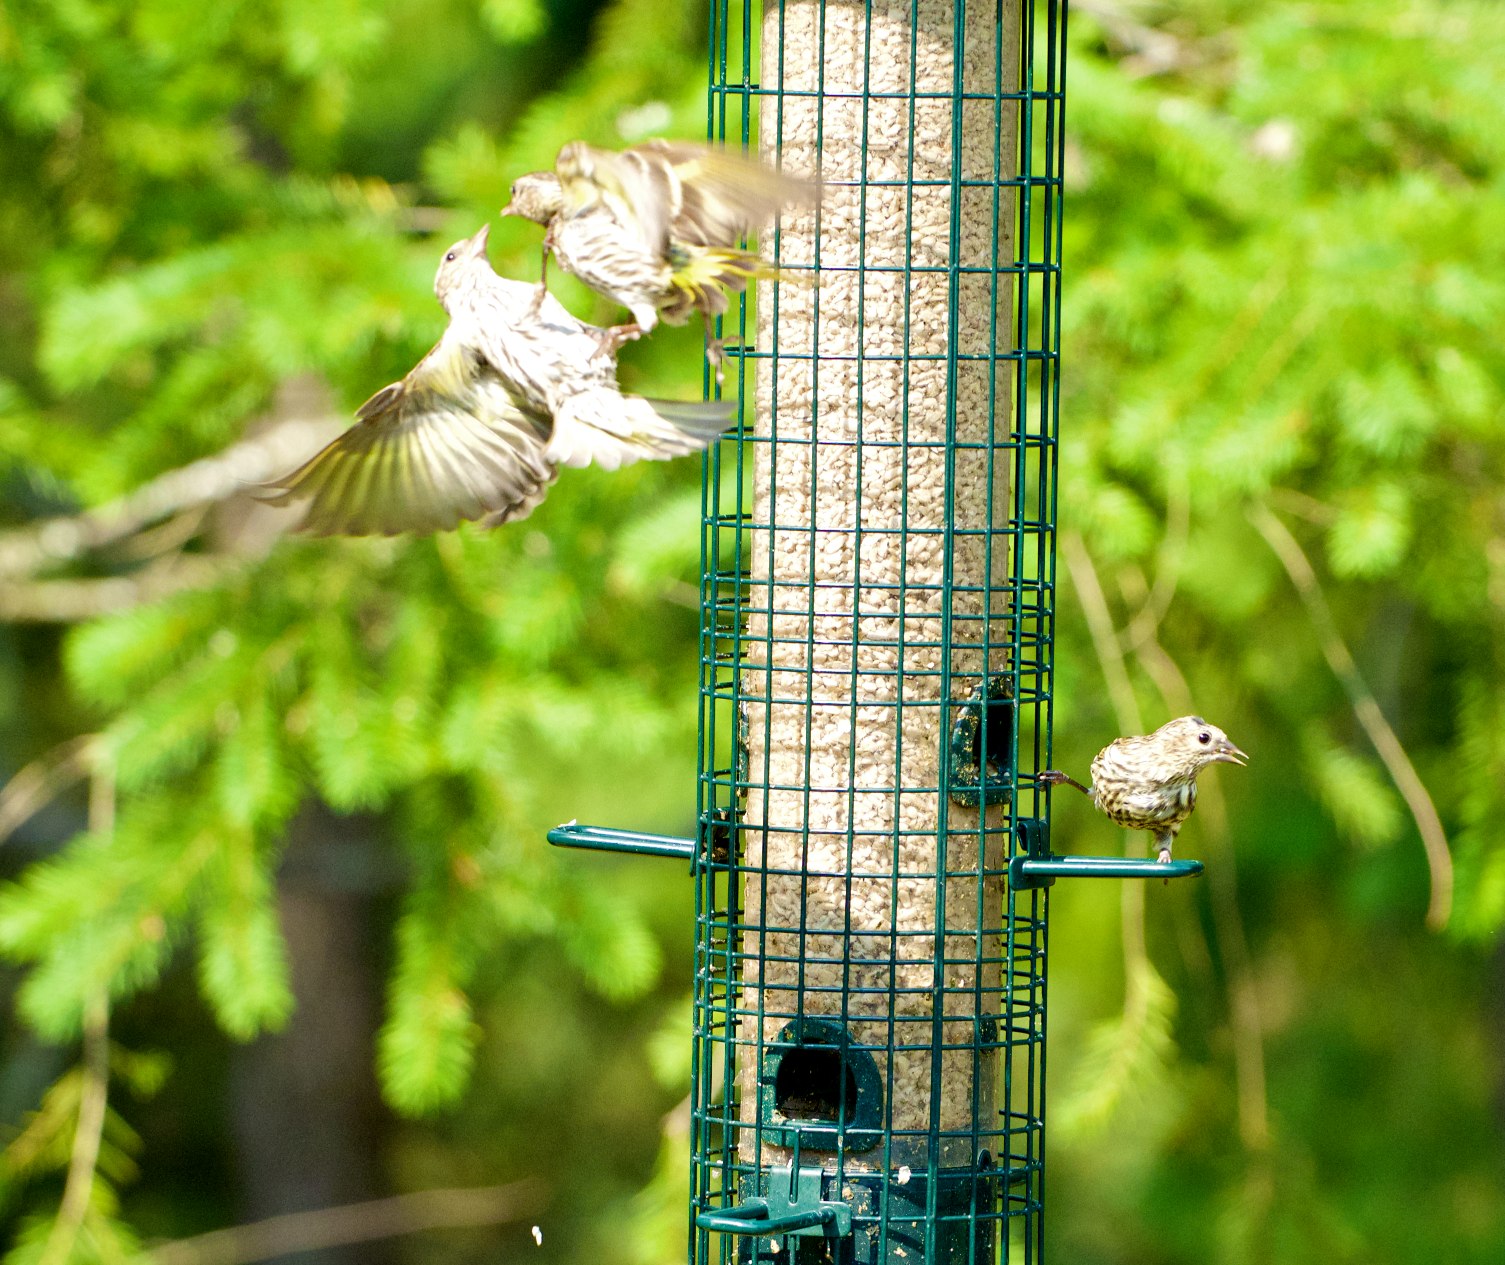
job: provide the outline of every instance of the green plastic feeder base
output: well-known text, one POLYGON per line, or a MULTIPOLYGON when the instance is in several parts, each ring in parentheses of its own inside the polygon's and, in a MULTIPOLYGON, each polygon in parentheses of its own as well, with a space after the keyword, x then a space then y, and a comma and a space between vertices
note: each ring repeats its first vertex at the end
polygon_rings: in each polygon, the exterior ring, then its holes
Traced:
POLYGON ((813 1168, 798 1169, 796 1205, 788 1197, 791 1169, 766 1170, 743 1178, 748 1199, 730 1209, 701 1213, 695 1224, 703 1229, 742 1235, 737 1256, 740 1265, 964 1265, 992 1261, 1002 1211, 997 1211, 1002 1175, 985 1156, 982 1167, 943 1169, 937 1175, 934 1244, 926 1245, 928 1179, 924 1169, 901 1168, 897 1174, 847 1172, 838 1190, 836 1175, 813 1168))

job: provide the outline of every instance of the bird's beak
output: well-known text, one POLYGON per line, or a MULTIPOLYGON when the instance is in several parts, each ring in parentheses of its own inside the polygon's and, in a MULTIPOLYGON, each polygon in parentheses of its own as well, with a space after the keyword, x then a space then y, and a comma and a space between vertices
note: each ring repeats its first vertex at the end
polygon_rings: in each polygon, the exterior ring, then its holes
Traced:
POLYGON ((512 203, 510 202, 500 210, 499 215, 503 217, 519 214, 514 209, 512 203))
POLYGON ((1246 766, 1249 756, 1231 743, 1223 742, 1219 746, 1214 755, 1214 761, 1231 763, 1242 767, 1246 766))
POLYGON ((489 225, 484 225, 468 242, 470 254, 475 257, 485 257, 489 235, 489 225))

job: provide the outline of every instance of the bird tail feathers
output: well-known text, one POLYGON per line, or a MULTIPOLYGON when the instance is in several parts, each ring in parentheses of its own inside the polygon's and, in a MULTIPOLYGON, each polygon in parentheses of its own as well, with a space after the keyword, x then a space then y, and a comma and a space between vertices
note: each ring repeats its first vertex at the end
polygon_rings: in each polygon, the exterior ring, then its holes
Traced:
POLYGON ((553 434, 545 457, 553 463, 575 467, 594 465, 610 470, 641 460, 663 460, 699 451, 709 446, 735 423, 738 409, 737 400, 678 402, 624 396, 607 386, 575 393, 556 410, 553 434))
POLYGON ((660 308, 660 316, 671 325, 683 323, 691 312, 698 311, 712 317, 725 313, 729 306, 729 294, 744 291, 750 281, 782 279, 778 267, 762 259, 756 252, 732 248, 691 248, 683 253, 669 279, 673 296, 660 308))

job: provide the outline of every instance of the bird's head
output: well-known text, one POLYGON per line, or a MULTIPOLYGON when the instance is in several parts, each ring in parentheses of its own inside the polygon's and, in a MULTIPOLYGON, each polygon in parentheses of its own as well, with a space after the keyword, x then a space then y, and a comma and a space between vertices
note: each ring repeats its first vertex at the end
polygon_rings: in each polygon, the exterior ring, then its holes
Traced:
POLYGON ((563 208, 562 190, 559 179, 554 173, 541 171, 523 175, 512 183, 510 201, 499 213, 504 216, 514 215, 542 224, 548 224, 563 208))
POLYGON ((1185 775, 1194 777, 1204 767, 1213 763, 1223 762, 1244 766, 1249 757, 1231 742, 1222 730, 1197 716, 1185 716, 1166 722, 1150 736, 1167 762, 1181 766, 1185 775))
POLYGON ((435 278, 435 295, 448 311, 452 297, 461 290, 469 278, 473 277, 478 263, 488 269, 487 246, 490 226, 483 226, 477 233, 452 245, 444 255, 435 278))

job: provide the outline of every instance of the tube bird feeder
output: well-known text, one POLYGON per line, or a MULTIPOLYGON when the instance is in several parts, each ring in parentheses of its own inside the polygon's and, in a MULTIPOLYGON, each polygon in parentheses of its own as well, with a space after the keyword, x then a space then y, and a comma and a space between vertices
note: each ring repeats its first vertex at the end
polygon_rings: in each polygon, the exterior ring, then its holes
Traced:
POLYGON ((788 214, 760 249, 781 271, 725 318, 736 388, 755 403, 751 430, 707 455, 704 484, 699 829, 693 841, 569 825, 551 841, 688 858, 696 885, 691 1264, 975 1265, 1042 1260, 1046 956, 1048 889, 1058 876, 1176 877, 1202 865, 1051 856, 1047 799, 1034 774, 1050 767, 1065 18, 1064 0, 712 0, 710 136, 822 183, 820 204, 788 214))
POLYGON ((705 810, 734 825, 738 852, 700 867, 694 1116, 696 1260, 994 1261, 1017 1215, 1021 1242, 1038 1233, 1045 923, 1043 896, 1007 897, 1021 720, 1027 743, 1048 736, 1060 85, 1055 13, 1042 34, 1019 4, 931 0, 862 4, 787 0, 718 30, 712 94, 715 131, 757 140, 765 159, 821 175, 820 207, 784 218, 776 248, 787 281, 758 295, 754 337, 742 364, 755 369, 751 497, 724 508, 713 469, 706 516, 718 547, 707 589, 705 810), (848 1236, 821 1222, 782 1240, 754 1222, 728 1224, 749 1209, 796 1219, 812 1205, 850 1215, 848 1236), (746 733, 727 762, 715 726, 734 714, 746 733))

